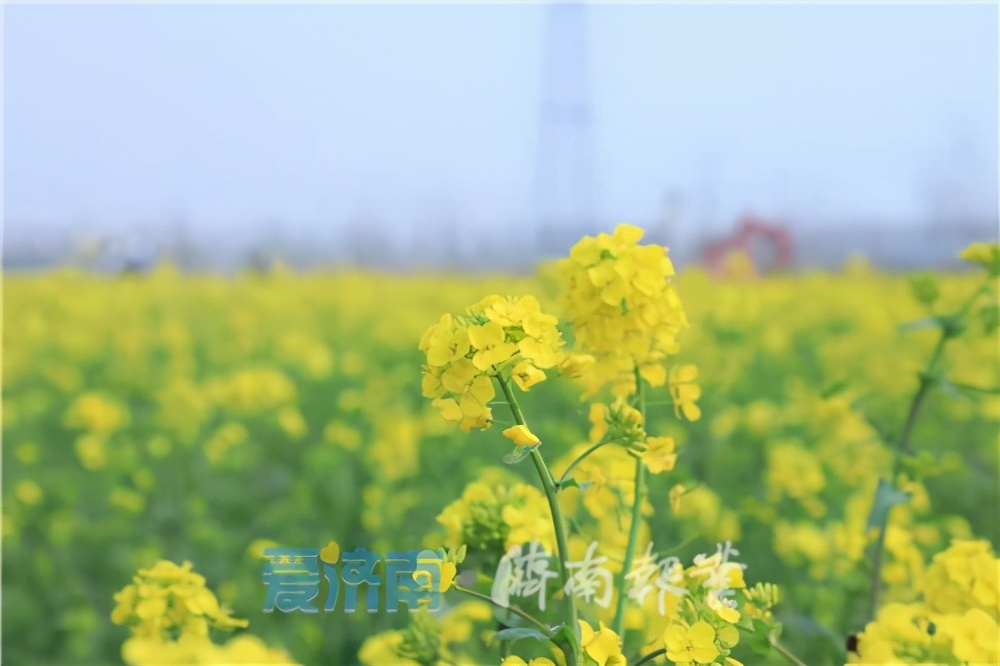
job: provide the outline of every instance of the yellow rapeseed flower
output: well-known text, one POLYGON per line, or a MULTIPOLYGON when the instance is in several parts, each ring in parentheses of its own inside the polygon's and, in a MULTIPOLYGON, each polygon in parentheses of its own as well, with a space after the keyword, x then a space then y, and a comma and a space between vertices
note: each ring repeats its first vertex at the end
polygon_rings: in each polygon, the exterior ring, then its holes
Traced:
POLYGON ((973 608, 960 615, 950 615, 940 619, 941 630, 952 638, 952 651, 955 657, 965 663, 972 664, 990 664, 997 663, 998 653, 998 627, 996 619, 981 609, 973 608))
POLYGON ((983 242, 974 242, 965 248, 959 255, 961 259, 978 264, 984 267, 993 275, 1000 274, 1000 244, 993 242, 989 243, 983 242))
POLYGON ((542 312, 538 300, 531 296, 516 298, 511 297, 489 296, 470 307, 459 317, 447 313, 424 333, 418 347, 427 356, 422 379, 422 392, 448 421, 458 422, 464 432, 474 427, 484 429, 492 424, 492 410, 488 404, 496 396, 492 378, 512 379, 524 392, 545 379, 543 370, 563 365, 568 360, 561 348, 564 343, 557 327, 558 319, 542 312))
POLYGON ((133 636, 167 639, 173 629, 205 635, 211 626, 224 629, 248 626, 248 621, 231 617, 226 609, 220 606, 215 596, 205 585, 205 578, 193 572, 191 562, 179 566, 172 562, 161 560, 149 569, 141 569, 130 584, 113 596, 117 604, 110 617, 115 624, 130 626, 133 636))
POLYGON ((928 607, 934 611, 944 613, 963 613, 970 609, 980 609, 996 619, 1000 613, 998 606, 998 572, 1000 568, 1000 560, 994 554, 988 541, 955 540, 947 550, 935 555, 924 576, 922 588, 928 607))
POLYGON ((667 356, 678 352, 677 334, 689 325, 677 293, 671 281, 675 271, 665 248, 657 245, 638 246, 644 232, 636 226, 623 224, 617 227, 613 235, 603 234, 581 239, 558 265, 564 283, 563 300, 566 315, 572 325, 579 351, 593 356, 595 361, 581 379, 586 389, 585 397, 591 396, 609 383, 617 396, 634 392, 633 368, 638 365, 644 378, 654 386, 662 385, 666 374, 659 369, 667 356))
POLYGON ((450 504, 439 514, 436 521, 446 529, 445 545, 454 550, 466 545, 470 551, 484 551, 499 557, 514 545, 537 541, 551 553, 555 545, 550 508, 544 494, 533 486, 515 481, 508 473, 486 474, 483 480, 470 483, 465 489, 461 497, 450 504))
POLYGON ((675 440, 670 437, 651 437, 646 440, 646 449, 641 455, 642 461, 651 473, 656 474, 674 469, 677 458, 675 440))
POLYGON ((515 425, 503 431, 503 435, 511 440, 518 446, 533 446, 540 443, 539 438, 530 431, 526 425, 515 425))
POLYGON ((667 658, 678 664, 709 664, 715 661, 720 654, 720 650, 716 644, 716 630, 707 622, 700 620, 690 625, 680 619, 671 624, 666 630, 663 638, 667 652, 667 658))
POLYGON ((578 620, 581 631, 580 644, 587 656, 599 666, 625 666, 625 660, 622 650, 622 638, 601 621, 597 632, 585 620, 578 620))
POLYGON ((701 397, 701 388, 694 383, 698 376, 698 370, 693 364, 671 368, 669 379, 670 391, 675 407, 675 414, 679 419, 681 412, 688 421, 696 421, 700 419, 701 411, 695 401, 701 397))

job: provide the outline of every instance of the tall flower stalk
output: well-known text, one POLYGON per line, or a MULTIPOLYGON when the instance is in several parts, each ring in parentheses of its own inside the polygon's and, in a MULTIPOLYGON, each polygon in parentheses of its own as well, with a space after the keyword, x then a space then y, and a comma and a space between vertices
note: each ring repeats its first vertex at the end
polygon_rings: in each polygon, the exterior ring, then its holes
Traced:
MULTIPOLYGON (((626 666, 624 639, 630 603, 647 611, 658 602, 664 620, 639 664, 663 655, 675 662, 743 666, 730 655, 744 631, 771 650, 776 644, 776 624, 769 610, 778 601, 772 585, 766 593, 746 589, 742 565, 731 559, 738 551, 720 543, 715 554, 698 555, 689 567, 649 547, 639 556, 646 510, 648 476, 673 471, 677 457, 674 439, 647 433, 647 395, 658 390, 671 400, 678 420, 699 420, 697 368, 672 361, 680 350, 678 336, 689 324, 673 282, 674 268, 663 246, 640 244, 642 229, 622 224, 613 233, 583 238, 558 265, 564 289, 562 296, 564 318, 573 334, 574 348, 568 349, 558 328, 559 319, 542 311, 536 298, 489 296, 459 314, 445 314, 422 338, 418 347, 425 353, 422 390, 444 417, 466 431, 492 427, 497 385, 514 421, 501 432, 515 447, 503 459, 513 465, 531 457, 542 489, 555 543, 557 570, 553 575, 563 595, 562 614, 554 623, 542 622, 537 615, 509 603, 509 590, 483 595, 461 580, 454 589, 509 611, 497 635, 503 648, 503 666, 548 666, 554 662, 546 657, 527 661, 511 654, 512 643, 528 637, 554 644, 572 666, 626 666), (602 535, 613 528, 612 512, 593 493, 606 493, 624 463, 634 478, 631 495, 616 488, 606 498, 618 498, 629 515, 621 568, 608 582, 606 609, 617 592, 608 620, 595 626, 581 617, 575 597, 597 593, 572 571, 586 563, 571 561, 571 524, 579 538, 582 530, 566 513, 559 494, 575 487, 602 535), (591 405, 591 440, 556 481, 542 453, 544 434, 532 430, 515 393, 528 392, 555 373, 575 380, 591 405), (610 472, 598 459, 610 454, 610 472), (510 620, 522 626, 507 627, 510 620)), ((448 527, 452 545, 489 555, 509 564, 512 553, 521 557, 523 544, 547 539, 537 521, 543 513, 529 492, 484 483, 445 510, 437 520, 448 527), (521 504, 497 504, 515 496, 521 504)), ((587 557, 596 557, 594 541, 587 549, 587 557)))
MULTIPOLYGON (((560 581, 563 587, 567 585, 569 578, 569 570, 567 565, 570 561, 566 524, 558 498, 554 479, 540 453, 538 444, 530 448, 530 455, 534 464, 551 510, 557 545, 560 581)), ((516 424, 530 430, 508 380, 500 376, 498 381, 507 400, 516 424)), ((579 640, 578 616, 574 595, 566 595, 569 626, 573 628, 577 641, 579 640)), ((574 654, 574 661, 578 663, 578 655, 574 654)))
MULTIPOLYGON (((878 529, 876 540, 871 549, 871 578, 867 622, 874 621, 878 615, 882 590, 883 559, 889 519, 894 506, 907 500, 909 496, 896 486, 904 461, 910 450, 910 441, 921 411, 932 388, 947 382, 942 367, 946 346, 965 332, 970 313, 980 297, 989 292, 990 286, 1000 274, 1000 246, 995 244, 973 243, 960 256, 985 268, 986 278, 962 303, 952 314, 933 316, 916 324, 935 326, 938 330, 938 337, 925 369, 918 374, 918 386, 910 402, 902 429, 892 448, 892 466, 889 480, 880 483, 875 497, 869 524, 878 529)), ((930 307, 937 298, 937 286, 922 280, 913 286, 918 298, 930 307)))
MULTIPOLYGON (((615 632, 622 636, 624 629, 624 619, 627 596, 623 594, 626 584, 626 577, 633 564, 641 519, 641 508, 645 490, 645 475, 646 469, 644 460, 637 454, 635 462, 635 482, 634 498, 630 520, 631 520, 623 565, 619 574, 616 587, 619 591, 612 627, 615 632)), ((645 395, 642 379, 638 365, 636 366, 635 375, 637 411, 644 420, 646 412, 645 395)))

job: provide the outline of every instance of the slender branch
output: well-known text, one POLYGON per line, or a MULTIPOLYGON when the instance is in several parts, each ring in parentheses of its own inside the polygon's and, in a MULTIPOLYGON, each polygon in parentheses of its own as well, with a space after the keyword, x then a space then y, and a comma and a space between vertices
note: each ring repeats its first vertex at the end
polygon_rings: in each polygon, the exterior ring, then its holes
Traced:
POLYGON ((786 658, 788 661, 796 666, 806 666, 806 664, 787 648, 783 645, 782 645, 778 639, 771 639, 771 644, 779 654, 786 658))
POLYGON ((506 606, 498 602, 491 597, 481 593, 461 586, 453 583, 452 588, 459 592, 466 594, 482 601, 487 602, 496 607, 510 612, 524 620, 539 630, 550 639, 552 638, 552 631, 548 627, 538 620, 516 606, 506 606))
POLYGON ((594 444, 572 461, 561 476, 557 484, 558 486, 562 485, 576 465, 583 461, 587 457, 599 448, 611 442, 605 438, 601 438, 598 442, 594 444))
POLYGON ((960 383, 952 382, 952 385, 956 388, 972 392, 991 394, 995 395, 1000 393, 1000 387, 984 387, 960 383))
POLYGON ((911 402, 902 433, 897 444, 894 459, 893 478, 898 474, 902 461, 902 454, 908 450, 910 438, 921 408, 933 382, 931 378, 933 373, 943 356, 944 349, 951 335, 942 330, 926 369, 920 376, 920 384, 911 402))
MULTIPOLYGON (((957 335, 957 331, 948 321, 954 322, 959 321, 967 314, 977 299, 989 286, 987 282, 980 285, 962 305, 956 313, 943 322, 938 339, 926 368, 919 376, 919 386, 911 401, 902 432, 894 448, 892 472, 889 483, 895 484, 902 466, 903 456, 909 449, 911 436, 923 405, 931 387, 934 383, 935 371, 942 360, 947 343, 957 335)), ((869 620, 874 620, 877 616, 882 589, 882 566, 887 528, 892 507, 888 508, 884 524, 879 527, 879 534, 872 553, 871 585, 868 614, 869 620)))
MULTIPOLYGON (((768 641, 773 648, 788 661, 796 666, 806 666, 805 662, 804 662, 780 642, 780 640, 769 635, 768 641)), ((738 625, 736 625, 738 629, 748 635, 753 635, 753 632, 745 627, 738 625)))
MULTIPOLYGON (((559 566, 561 583, 564 589, 568 583, 569 575, 567 564, 569 560, 569 551, 564 517, 558 499, 554 480, 541 455, 537 445, 531 449, 530 455, 537 471, 551 511, 556 539, 559 558, 559 566)), ((498 381, 511 409, 513 415, 517 424, 527 427, 525 419, 508 381, 501 376, 497 376, 498 381)), ((565 594, 570 617, 570 624, 576 636, 578 643, 580 630, 578 620, 575 598, 573 594, 565 594)), ((575 653, 576 647, 572 646, 574 661, 579 662, 579 655, 575 653)))
MULTIPOLYGON (((641 510, 643 498, 645 477, 645 466, 641 458, 636 455, 634 494, 630 527, 624 562, 620 571, 617 582, 618 594, 615 613, 612 626, 614 632, 622 637, 627 596, 624 591, 627 576, 633 563, 641 518, 641 510)), ((644 386, 638 365, 635 366, 635 378, 638 401, 638 409, 644 420, 646 411, 644 386)))
MULTIPOLYGON (((902 433, 897 441, 893 455, 893 463, 890 483, 894 484, 901 468, 904 453, 908 450, 910 438, 921 409, 932 383, 931 376, 942 356, 950 335, 943 329, 926 368, 919 376, 919 386, 911 401, 902 433)), ((873 547, 871 559, 872 565, 868 615, 869 620, 874 620, 878 611, 882 589, 882 568, 887 528, 892 507, 886 513, 885 524, 880 526, 877 540, 873 547)))
POLYGON ((498 374, 497 378, 517 425, 527 426, 525 418, 521 409, 511 389, 508 381, 498 374))
POLYGON ((697 540, 701 539, 700 535, 696 534, 674 545, 662 550, 659 550, 654 553, 658 558, 673 552, 676 552, 697 540))
POLYGON ((666 654, 667 650, 664 648, 662 648, 643 656, 635 662, 634 666, 640 666, 657 658, 666 654))

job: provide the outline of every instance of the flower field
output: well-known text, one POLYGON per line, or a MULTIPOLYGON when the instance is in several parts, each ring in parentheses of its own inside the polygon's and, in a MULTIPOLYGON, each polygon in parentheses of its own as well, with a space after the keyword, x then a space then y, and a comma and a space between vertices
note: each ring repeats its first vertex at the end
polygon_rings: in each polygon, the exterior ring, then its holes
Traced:
POLYGON ((3 654, 10 664, 296 663, 305 664, 696 664, 997 663, 1000 406, 995 245, 973 247, 967 273, 889 276, 854 261, 840 272, 758 277, 740 269, 723 278, 676 266, 624 226, 613 235, 580 243, 564 262, 540 267, 536 276, 392 275, 360 272, 247 274, 236 278, 180 275, 167 264, 146 275, 100 276, 71 271, 4 276, 3 404, 3 654), (325 547, 380 553, 441 548, 443 604, 437 612, 265 612, 265 549, 325 547), (548 604, 497 593, 498 572, 511 548, 531 543, 549 555, 548 604), (583 560, 592 543, 606 559, 607 584, 592 596, 561 592, 567 562, 583 560), (630 573, 667 557, 645 578, 630 573))

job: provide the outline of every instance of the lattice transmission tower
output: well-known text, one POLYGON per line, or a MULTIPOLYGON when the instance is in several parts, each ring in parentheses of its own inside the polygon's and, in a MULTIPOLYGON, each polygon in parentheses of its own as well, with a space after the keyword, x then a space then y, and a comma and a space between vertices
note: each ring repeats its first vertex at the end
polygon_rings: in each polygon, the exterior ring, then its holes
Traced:
POLYGON ((587 6, 581 2, 565 1, 547 5, 542 84, 540 125, 536 178, 536 194, 538 207, 537 248, 543 256, 564 256, 583 233, 595 233, 599 220, 592 131, 593 115, 591 103, 587 29, 587 6))

